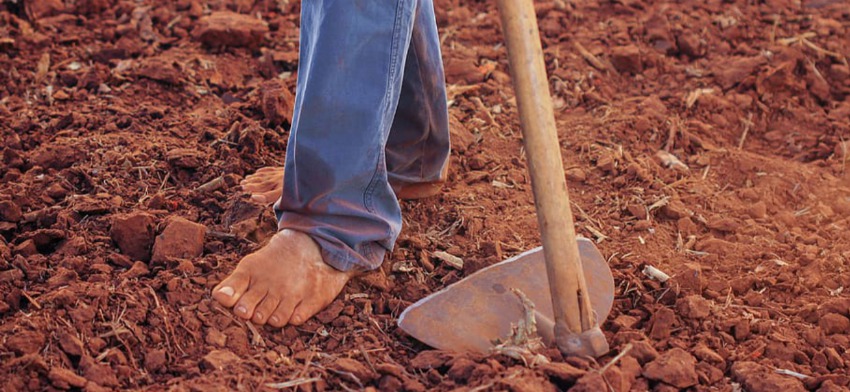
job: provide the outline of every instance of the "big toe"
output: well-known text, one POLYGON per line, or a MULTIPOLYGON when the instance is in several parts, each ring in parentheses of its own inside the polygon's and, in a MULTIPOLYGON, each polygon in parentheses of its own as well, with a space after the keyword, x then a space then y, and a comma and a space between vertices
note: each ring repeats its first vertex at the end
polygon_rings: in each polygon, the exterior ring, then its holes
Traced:
POLYGON ((245 293, 249 285, 250 278, 238 272, 234 272, 214 288, 212 293, 212 297, 222 305, 228 308, 234 306, 245 293))

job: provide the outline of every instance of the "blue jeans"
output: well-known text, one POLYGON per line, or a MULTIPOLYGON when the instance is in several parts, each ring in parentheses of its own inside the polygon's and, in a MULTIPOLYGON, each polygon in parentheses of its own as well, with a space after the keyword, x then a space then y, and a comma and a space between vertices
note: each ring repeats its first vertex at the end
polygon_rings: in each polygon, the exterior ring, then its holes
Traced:
POLYGON ((444 73, 432 0, 303 0, 301 15, 300 58, 293 121, 286 154, 283 195, 274 206, 280 229, 292 229, 309 234, 320 245, 325 262, 339 270, 371 270, 379 267, 387 251, 392 249, 401 228, 401 210, 390 184, 437 181, 449 155, 449 135, 444 73))

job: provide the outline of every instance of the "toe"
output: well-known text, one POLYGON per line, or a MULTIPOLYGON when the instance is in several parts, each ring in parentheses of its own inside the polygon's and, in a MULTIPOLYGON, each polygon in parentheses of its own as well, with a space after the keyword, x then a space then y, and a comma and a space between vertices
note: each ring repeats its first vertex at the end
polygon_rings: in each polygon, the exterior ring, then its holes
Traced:
POLYGON ((243 191, 251 192, 255 192, 262 187, 262 182, 255 178, 249 176, 240 182, 240 185, 243 191))
POLYGON ((281 328, 287 325, 289 321, 292 316, 293 311, 298 304, 293 300, 283 300, 278 306, 276 310, 272 313, 267 322, 271 327, 281 328))
POLYGON ((278 297, 274 296, 269 293, 256 308, 253 315, 252 320, 253 324, 262 325, 266 324, 268 320, 277 308, 280 303, 280 299, 278 297))
POLYGON ((296 326, 301 325, 323 309, 329 304, 316 301, 309 301, 305 300, 296 307, 289 320, 289 324, 296 325, 296 326))
POLYGON ((265 192, 258 194, 258 196, 262 196, 265 200, 266 203, 272 203, 276 202, 281 195, 281 192, 277 190, 273 190, 271 191, 265 192))
POLYGON ((249 288, 247 292, 242 296, 234 307, 233 312, 239 317, 246 320, 253 318, 255 310, 260 303, 266 296, 268 292, 267 288, 254 286, 249 288))
POLYGON ((267 167, 263 167, 257 170, 255 173, 275 173, 280 171, 284 171, 282 167, 268 166, 267 167))
POLYGON ((226 307, 231 307, 235 305, 244 294, 248 288, 250 280, 248 276, 238 272, 234 272, 214 288, 212 294, 214 299, 222 305, 226 307))

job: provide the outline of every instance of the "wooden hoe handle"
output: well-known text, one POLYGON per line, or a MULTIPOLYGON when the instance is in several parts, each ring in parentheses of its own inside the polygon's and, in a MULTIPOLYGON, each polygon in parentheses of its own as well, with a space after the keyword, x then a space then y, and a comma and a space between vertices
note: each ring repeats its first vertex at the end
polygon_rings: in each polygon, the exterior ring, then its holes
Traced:
POLYGON ((512 78, 518 106, 536 206, 553 303, 555 322, 555 340, 560 350, 566 355, 587 355, 598 357, 608 351, 608 343, 598 326, 591 306, 580 258, 562 161, 534 6, 532 0, 497 0, 501 16, 503 32, 506 38, 512 78))

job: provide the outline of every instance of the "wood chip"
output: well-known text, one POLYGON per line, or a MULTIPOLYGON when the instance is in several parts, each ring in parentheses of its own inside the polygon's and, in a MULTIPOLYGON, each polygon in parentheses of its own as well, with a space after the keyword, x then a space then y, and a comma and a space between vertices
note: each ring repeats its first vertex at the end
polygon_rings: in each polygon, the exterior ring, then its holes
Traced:
POLYGON ((462 270, 464 266, 464 263, 462 259, 458 257, 442 251, 433 252, 433 256, 438 259, 459 270, 462 270))
POLYGON ((659 150, 656 155, 659 159, 664 167, 679 170, 685 171, 689 171, 689 167, 674 155, 664 150, 659 150))
POLYGON ((670 279, 670 276, 662 271, 650 265, 646 265, 642 271, 645 275, 662 283, 663 283, 670 279))
POLYGON ((586 61, 591 65, 601 71, 614 71, 610 68, 598 58, 581 45, 578 41, 574 41, 574 46, 579 52, 586 61))

